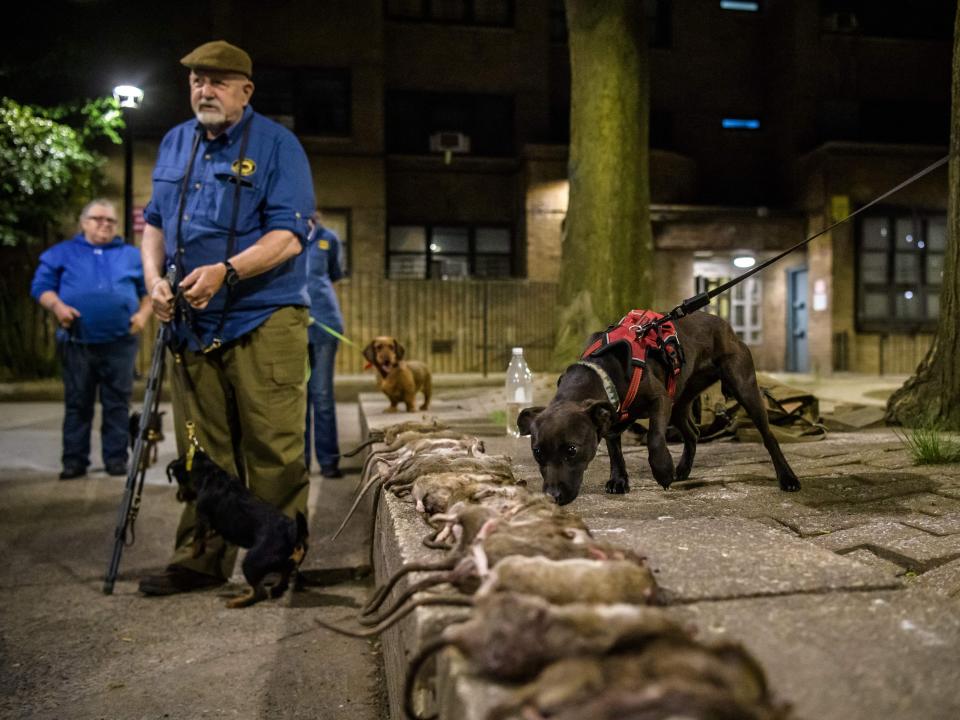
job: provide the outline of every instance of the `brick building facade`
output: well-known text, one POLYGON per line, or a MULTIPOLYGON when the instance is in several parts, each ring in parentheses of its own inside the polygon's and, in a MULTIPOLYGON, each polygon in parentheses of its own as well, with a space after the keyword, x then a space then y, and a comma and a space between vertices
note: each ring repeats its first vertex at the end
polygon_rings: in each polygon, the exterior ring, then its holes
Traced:
MULTIPOLYGON (((534 287, 529 295, 497 294, 505 302, 526 302, 559 278, 561 226, 567 204, 566 157, 570 73, 561 0, 365 0, 270 4, 217 0, 183 38, 166 38, 170 66, 198 40, 223 37, 249 50, 255 61, 254 107, 293 128, 310 154, 318 204, 345 239, 350 276, 341 286, 345 306, 364 299, 351 296, 351 283, 417 285, 495 281, 534 287)), ((949 103, 952 3, 919 2, 895 15, 882 3, 848 0, 743 2, 644 0, 649 38, 652 219, 658 259, 657 308, 664 308, 742 272, 731 263, 739 255, 762 261, 831 223, 945 154, 950 121, 949 103)), ((911 372, 923 355, 935 324, 947 202, 946 172, 943 168, 858 220, 842 226, 778 263, 715 304, 749 343, 760 368, 769 370, 911 372)), ((157 81, 153 119, 136 118, 135 206, 146 203, 159 131, 188 115, 186 87, 157 81)), ((480 368, 476 347, 458 347, 455 332, 436 338, 429 323, 410 342, 414 354, 456 371, 480 368), (444 352, 464 359, 446 364, 444 352)), ((354 336, 402 330, 370 311, 354 317, 354 336)), ((118 197, 123 176, 119 154, 110 169, 118 197)), ((496 346, 482 364, 498 370, 504 348, 496 346)), ((346 352, 340 370, 356 371, 359 359, 346 352)), ((439 304, 454 302, 457 290, 439 290, 439 304)), ((511 329, 502 343, 526 341, 511 329)))

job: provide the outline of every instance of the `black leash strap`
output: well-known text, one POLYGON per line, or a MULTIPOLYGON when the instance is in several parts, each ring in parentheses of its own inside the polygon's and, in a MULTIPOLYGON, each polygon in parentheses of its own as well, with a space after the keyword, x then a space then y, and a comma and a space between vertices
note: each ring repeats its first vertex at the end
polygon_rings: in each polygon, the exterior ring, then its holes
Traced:
POLYGON ((928 174, 946 163, 950 159, 948 154, 915 174, 853 212, 781 253, 733 279, 711 290, 686 299, 679 305, 664 316, 668 319, 678 319, 703 308, 710 304, 711 299, 728 290, 749 277, 762 270, 815 239, 825 234, 928 174))

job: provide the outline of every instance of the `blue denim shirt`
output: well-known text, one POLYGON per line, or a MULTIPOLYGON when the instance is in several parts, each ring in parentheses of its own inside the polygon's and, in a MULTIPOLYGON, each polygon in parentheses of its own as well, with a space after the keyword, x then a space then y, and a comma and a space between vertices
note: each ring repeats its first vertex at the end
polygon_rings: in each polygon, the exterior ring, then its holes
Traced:
MULTIPOLYGON (((241 189, 237 217, 235 254, 245 250, 271 230, 291 230, 304 244, 307 230, 306 221, 315 210, 310 166, 302 146, 291 132, 247 107, 240 121, 212 141, 202 134, 186 193, 181 231, 184 249, 183 272, 188 275, 195 267, 222 262, 227 258, 227 243, 234 202, 236 168, 244 126, 250 122, 250 134, 241 173, 241 189)), ((235 288, 221 336, 226 343, 254 330, 281 306, 309 306, 304 263, 295 257, 265 273, 241 281, 235 288)), ((146 222, 164 231, 167 262, 172 262, 177 247, 176 234, 179 197, 195 133, 200 126, 194 119, 173 128, 162 140, 153 174, 153 195, 143 214, 146 222)), ((210 342, 219 324, 227 290, 222 288, 204 310, 193 313, 196 335, 180 327, 177 334, 195 350, 210 342)))
POLYGON ((311 303, 311 316, 316 322, 320 322, 343 334, 344 325, 333 283, 343 277, 340 262, 340 241, 336 234, 324 227, 319 226, 310 237, 305 251, 306 259, 308 286, 311 303))
POLYGON ((57 293, 63 302, 76 308, 80 313, 69 331, 58 329, 58 338, 84 343, 105 343, 129 336, 130 318, 139 308, 141 298, 146 294, 140 251, 116 236, 109 244, 99 245, 90 243, 81 232, 72 238, 54 245, 42 254, 31 285, 31 296, 38 300, 43 293, 51 290, 57 293))

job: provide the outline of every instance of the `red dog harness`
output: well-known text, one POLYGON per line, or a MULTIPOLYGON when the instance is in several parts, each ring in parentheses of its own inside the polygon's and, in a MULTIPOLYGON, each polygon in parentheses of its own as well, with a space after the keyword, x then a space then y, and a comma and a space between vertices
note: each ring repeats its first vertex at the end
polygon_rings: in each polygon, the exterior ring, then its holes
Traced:
POLYGON ((664 315, 648 310, 632 310, 615 325, 611 325, 603 334, 582 353, 581 360, 589 364, 589 359, 604 352, 613 344, 622 342, 627 344, 630 349, 632 372, 627 392, 619 404, 618 411, 618 423, 630 419, 630 410, 636 399, 649 351, 656 350, 655 355, 667 371, 666 387, 670 398, 674 397, 677 379, 684 361, 674 322, 664 315))

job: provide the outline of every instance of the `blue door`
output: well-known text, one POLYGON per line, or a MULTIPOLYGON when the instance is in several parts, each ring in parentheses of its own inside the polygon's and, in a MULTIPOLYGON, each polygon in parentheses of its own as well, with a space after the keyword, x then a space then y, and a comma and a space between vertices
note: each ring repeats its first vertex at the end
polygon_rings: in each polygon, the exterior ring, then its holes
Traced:
POLYGON ((809 368, 808 346, 807 331, 808 327, 807 268, 801 267, 787 270, 787 296, 788 302, 787 325, 787 370, 793 372, 807 372, 809 368))

